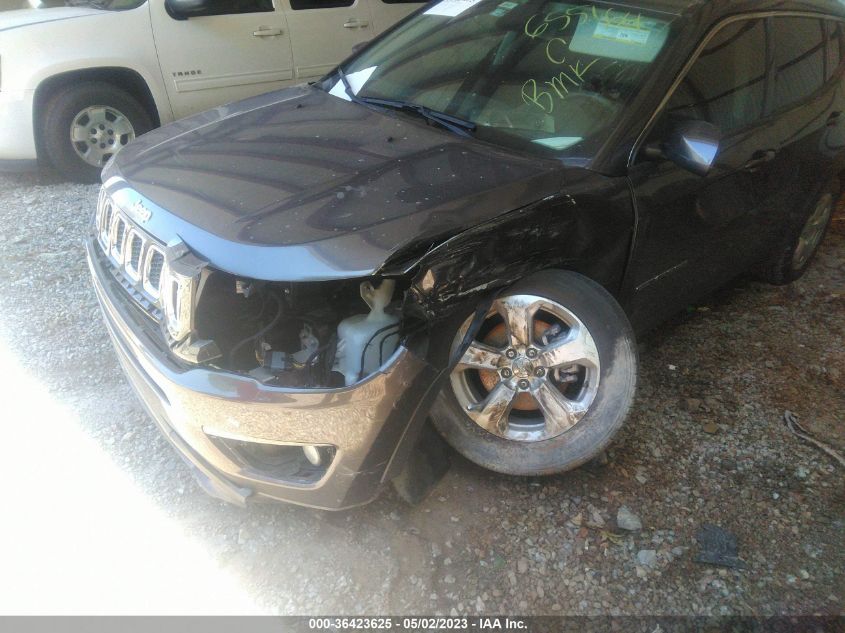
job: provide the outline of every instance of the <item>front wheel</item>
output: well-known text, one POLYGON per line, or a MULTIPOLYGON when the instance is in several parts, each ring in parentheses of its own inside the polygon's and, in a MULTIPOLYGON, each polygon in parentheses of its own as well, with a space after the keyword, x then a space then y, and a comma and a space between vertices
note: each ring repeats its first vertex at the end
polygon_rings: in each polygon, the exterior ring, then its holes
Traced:
POLYGON ((152 129, 152 121, 142 105, 131 95, 123 90, 104 82, 85 82, 61 88, 49 98, 45 108, 43 122, 44 149, 51 164, 60 172, 71 180, 93 183, 99 179, 100 172, 111 156, 136 137, 152 129))
MULTIPOLYGON (((520 475, 542 475, 573 469, 601 453, 624 421, 633 401, 637 374, 636 347, 632 330, 620 306, 603 288, 581 275, 563 271, 544 271, 515 284, 496 299, 432 408, 432 418, 436 428, 456 450, 475 463, 498 472, 520 475)), ((461 344, 472 319, 472 314, 459 324, 450 340, 453 351, 461 344)))

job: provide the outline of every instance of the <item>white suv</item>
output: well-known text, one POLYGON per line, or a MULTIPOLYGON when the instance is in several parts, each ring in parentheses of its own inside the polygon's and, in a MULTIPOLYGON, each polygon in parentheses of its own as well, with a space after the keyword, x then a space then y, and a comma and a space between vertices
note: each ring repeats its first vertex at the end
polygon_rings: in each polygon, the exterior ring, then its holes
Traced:
POLYGON ((96 180, 103 165, 122 145, 154 127, 225 102, 229 102, 322 76, 352 51, 422 4, 405 0, 65 0, 29 0, 39 8, 0 13, 0 167, 41 159, 74 180, 96 180))

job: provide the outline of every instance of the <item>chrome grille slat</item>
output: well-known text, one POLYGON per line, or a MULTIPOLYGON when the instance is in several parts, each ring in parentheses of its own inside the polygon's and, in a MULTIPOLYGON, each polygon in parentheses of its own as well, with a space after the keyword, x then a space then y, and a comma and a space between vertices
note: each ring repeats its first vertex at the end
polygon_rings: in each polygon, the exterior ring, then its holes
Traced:
POLYGON ((158 300, 160 296, 162 280, 162 273, 165 261, 165 257, 163 251, 157 247, 151 245, 147 251, 144 262, 143 275, 143 288, 154 300, 158 300))
POLYGON ((160 303, 161 287, 164 278, 165 256, 164 246, 156 242, 132 222, 127 215, 118 208, 102 189, 98 203, 98 207, 95 216, 95 227, 97 239, 104 254, 108 258, 112 274, 133 301, 155 320, 161 321, 163 315, 160 303))
POLYGON ((138 271, 140 263, 142 251, 144 246, 144 240, 137 234, 133 233, 131 234, 130 243, 129 260, 134 269, 138 271))
POLYGON ((151 262, 149 271, 148 272, 148 277, 151 284, 157 288, 160 286, 162 271, 163 273, 164 259, 164 255, 160 253, 154 253, 155 257, 151 262))
POLYGON ((123 265, 126 231, 127 226, 126 222, 119 213, 115 213, 112 224, 110 240, 111 244, 111 255, 119 265, 123 265))
POLYGON ((101 246, 104 250, 108 251, 110 242, 110 237, 111 225, 113 217, 113 207, 109 201, 104 201, 102 209, 98 214, 98 236, 101 246))
POLYGON ((140 281, 142 271, 141 264, 146 246, 146 240, 136 231, 133 229, 129 231, 126 240, 126 259, 124 267, 127 275, 135 281, 140 281))

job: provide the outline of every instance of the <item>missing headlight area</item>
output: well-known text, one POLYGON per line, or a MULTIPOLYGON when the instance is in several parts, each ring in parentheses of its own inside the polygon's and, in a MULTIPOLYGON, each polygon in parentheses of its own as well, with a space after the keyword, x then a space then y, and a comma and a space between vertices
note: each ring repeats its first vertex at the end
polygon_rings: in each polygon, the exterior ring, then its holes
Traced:
POLYGON ((354 384, 375 373, 389 361, 402 341, 418 329, 409 325, 412 320, 401 318, 401 300, 407 288, 393 279, 365 279, 301 283, 265 282, 245 279, 221 272, 210 272, 205 275, 197 291, 190 348, 212 350, 205 354, 206 364, 230 371, 246 373, 265 384, 298 388, 334 388, 354 384))

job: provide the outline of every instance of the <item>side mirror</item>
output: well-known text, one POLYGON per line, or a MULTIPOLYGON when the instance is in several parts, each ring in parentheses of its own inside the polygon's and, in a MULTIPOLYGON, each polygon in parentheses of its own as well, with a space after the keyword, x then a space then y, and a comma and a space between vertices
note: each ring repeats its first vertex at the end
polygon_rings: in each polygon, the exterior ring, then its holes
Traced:
POLYGON ((196 17, 214 14, 214 0, 165 0, 165 7, 168 14, 173 18, 179 20, 185 20, 191 17, 196 17))
POLYGON ((690 120, 676 121, 670 126, 667 138, 661 145, 650 145, 645 148, 645 156, 654 159, 666 159, 687 170, 699 176, 706 176, 714 163, 719 150, 722 134, 718 127, 704 121, 690 120))

